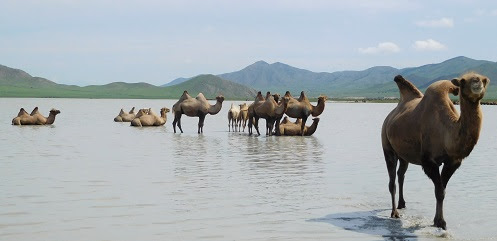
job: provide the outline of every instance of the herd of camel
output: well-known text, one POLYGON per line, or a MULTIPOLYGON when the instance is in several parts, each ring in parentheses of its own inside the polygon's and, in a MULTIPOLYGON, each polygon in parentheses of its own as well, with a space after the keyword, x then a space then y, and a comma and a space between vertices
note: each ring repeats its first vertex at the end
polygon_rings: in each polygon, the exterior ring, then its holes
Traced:
MULTIPOLYGON (((446 229, 446 222, 443 215, 443 205, 446 187, 451 177, 460 166, 463 159, 470 155, 479 138, 483 118, 480 103, 490 82, 489 78, 474 72, 470 72, 451 80, 442 80, 435 82, 428 87, 424 94, 409 81, 399 75, 394 78, 400 93, 400 102, 385 118, 381 131, 382 146, 389 176, 389 188, 392 208, 391 218, 400 218, 398 210, 406 207, 403 191, 404 177, 409 164, 421 165, 424 172, 432 181, 435 187, 436 207, 434 226, 446 229), (459 114, 448 94, 459 95, 460 110, 459 114), (399 199, 396 206, 396 179, 398 175, 399 199), (439 170, 443 163, 443 169, 439 170)), ((314 123, 310 126, 304 126, 309 115, 318 116, 323 112, 326 96, 319 97, 317 106, 312 106, 303 91, 298 99, 293 98, 288 91, 283 97, 268 93, 264 98, 260 91, 251 105, 242 104, 239 108, 232 104, 228 115, 229 121, 228 129, 239 130, 248 122, 250 135, 254 126, 259 135, 258 124, 259 117, 266 119, 266 134, 273 135, 272 128, 276 126, 274 134, 281 135, 312 135, 316 129, 319 118, 314 118, 314 123), (287 117, 280 123, 283 114, 299 119, 295 122, 289 121, 287 117)), ((172 106, 174 115, 173 128, 176 133, 176 123, 181 131, 181 114, 199 117, 198 133, 202 133, 204 119, 207 114, 216 115, 220 110, 224 97, 218 95, 216 105, 210 105, 201 93, 194 99, 185 91, 179 100, 172 106)), ((141 109, 138 114, 121 112, 115 121, 130 121, 133 126, 164 125, 168 108, 162 108, 160 117, 150 109, 141 109)), ((60 111, 53 109, 48 117, 41 116, 36 107, 30 115, 23 108, 12 121, 13 125, 28 124, 47 125, 52 124, 60 111)))
MULTIPOLYGON (((305 126, 306 119, 311 115, 315 117, 319 115, 323 112, 327 96, 319 96, 317 105, 313 106, 302 90, 300 98, 293 98, 288 91, 282 99, 278 94, 271 95, 269 91, 264 98, 260 91, 252 104, 248 105, 244 103, 238 106, 233 104, 228 112, 228 131, 236 131, 245 130, 247 123, 250 136, 254 127, 260 136, 258 122, 260 118, 266 119, 266 135, 294 135, 311 136, 316 130, 319 122, 319 118, 314 118, 311 126, 305 126), (296 122, 290 121, 288 117, 297 118, 296 122), (280 121, 285 113, 287 115, 280 124, 280 121)), ((176 125, 182 133, 181 118, 183 114, 190 117, 199 117, 198 128, 198 133, 202 133, 206 114, 215 115, 220 111, 224 100, 223 96, 216 97, 216 103, 212 106, 201 92, 194 98, 189 95, 185 90, 179 100, 174 104, 172 108, 174 116, 173 129, 176 134, 176 125)), ((160 116, 156 114, 150 109, 140 109, 136 115, 134 106, 128 113, 121 109, 120 114, 113 119, 117 122, 131 122, 131 126, 161 126, 165 124, 167 119, 166 113, 170 111, 168 108, 162 108, 160 116)))

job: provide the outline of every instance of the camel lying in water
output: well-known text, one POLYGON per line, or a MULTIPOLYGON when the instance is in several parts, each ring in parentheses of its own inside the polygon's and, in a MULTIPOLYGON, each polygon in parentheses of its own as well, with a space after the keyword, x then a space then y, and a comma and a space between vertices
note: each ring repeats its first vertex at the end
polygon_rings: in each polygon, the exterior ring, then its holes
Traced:
POLYGON ((28 114, 24 109, 25 108, 21 108, 18 114, 12 121, 12 125, 50 125, 54 123, 56 115, 60 113, 60 111, 55 109, 52 109, 48 117, 44 117, 38 110, 38 107, 35 107, 31 113, 32 114, 28 114))
POLYGON ((294 122, 289 121, 288 117, 285 117, 281 123, 280 122, 279 129, 280 135, 291 136, 310 136, 314 134, 317 128, 320 118, 313 118, 313 123, 309 126, 305 126, 303 135, 301 131, 302 131, 301 126, 302 122, 301 118, 296 120, 298 121, 294 122))
POLYGON ((135 108, 134 106, 128 113, 127 113, 123 111, 125 110, 121 109, 119 114, 114 119, 115 122, 130 122, 136 117, 134 112, 135 108))
POLYGON ((397 209, 405 208, 405 201, 403 195, 403 189, 404 177, 409 163, 421 165, 426 175, 432 180, 435 187, 436 209, 434 220, 434 226, 446 229, 446 222, 443 215, 443 204, 446 187, 451 177, 461 164, 463 159, 471 153, 479 138, 482 120, 482 112, 480 106, 480 101, 483 97, 490 81, 487 77, 474 73, 468 73, 451 81, 447 80, 437 81, 429 86, 424 95, 410 82, 399 75, 394 79, 398 86, 400 93, 400 101, 386 118, 383 124, 381 133, 382 145, 389 176, 389 189, 391 196, 392 207, 391 218, 400 218, 397 209), (457 111, 449 97, 449 93, 459 95, 461 114, 457 111), (395 201, 396 187, 395 183, 397 162, 401 162, 398 170, 399 196, 398 207, 396 207, 395 201), (443 163, 443 167, 440 173, 439 168, 443 163))
POLYGON ((151 108, 149 109, 140 109, 138 113, 135 118, 131 121, 131 126, 143 127, 146 126, 161 126, 165 124, 167 120, 167 116, 166 115, 170 110, 167 108, 163 107, 160 111, 161 116, 159 116, 154 112, 153 112, 151 108))

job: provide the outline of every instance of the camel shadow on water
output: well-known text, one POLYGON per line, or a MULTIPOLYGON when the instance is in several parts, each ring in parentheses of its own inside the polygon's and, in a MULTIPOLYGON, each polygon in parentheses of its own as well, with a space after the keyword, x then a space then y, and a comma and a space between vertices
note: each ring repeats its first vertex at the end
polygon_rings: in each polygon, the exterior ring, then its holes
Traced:
POLYGON ((382 217, 379 213, 387 210, 373 210, 371 211, 362 211, 343 213, 339 213, 331 214, 321 218, 311 219, 307 221, 312 222, 319 222, 328 223, 345 230, 383 237, 384 240, 399 241, 407 241, 418 240, 418 236, 414 233, 418 230, 425 228, 425 225, 418 224, 408 227, 403 227, 401 219, 394 219, 387 217, 382 217))

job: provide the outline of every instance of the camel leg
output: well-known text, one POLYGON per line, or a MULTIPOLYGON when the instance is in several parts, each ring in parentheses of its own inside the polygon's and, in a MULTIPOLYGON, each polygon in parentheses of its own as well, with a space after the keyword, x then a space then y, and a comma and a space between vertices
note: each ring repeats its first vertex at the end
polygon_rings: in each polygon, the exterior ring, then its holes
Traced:
POLYGON ((175 134, 176 132, 176 125, 178 121, 178 117, 176 114, 172 123, 174 132, 175 134))
POLYGON ((275 131, 275 135, 278 136, 282 135, 281 134, 279 129, 280 123, 281 118, 277 118, 275 122, 275 128, 274 126, 275 131))
POLYGON ((248 124, 248 134, 251 135, 253 134, 252 130, 253 126, 253 118, 251 117, 249 117, 248 124))
POLYGON ((259 119, 258 117, 254 117, 254 126, 256 130, 258 135, 260 136, 260 132, 258 127, 258 123, 259 119))
POLYGON ((205 118, 205 114, 199 114, 198 132, 198 134, 203 133, 203 127, 205 118))
POLYGON ((395 181, 396 177, 397 159, 396 154, 391 151, 384 150, 384 155, 386 163, 389 176, 389 191, 391 195, 391 202, 392 206, 391 217, 394 218, 400 218, 400 216, 396 207, 395 199, 396 191, 396 186, 395 181))
POLYGON ((427 176, 431 179, 434 184, 435 190, 435 195, 437 203, 436 206, 436 211, 434 219, 434 226, 439 227, 446 230, 446 223, 443 216, 443 202, 445 195, 445 189, 443 186, 441 176, 439 172, 439 166, 434 161, 428 160, 423 160, 422 165, 424 171, 427 176))
POLYGON ((301 134, 303 137, 305 133, 304 132, 305 124, 308 117, 309 116, 304 116, 302 119, 301 130, 301 134))
POLYGON ((230 129, 231 123, 229 122, 231 122, 230 118, 228 121, 228 128, 230 133, 230 129))
POLYGON ((178 127, 181 132, 182 133, 183 133, 181 125, 181 116, 180 114, 178 118, 177 125, 178 127))
POLYGON ((399 196, 398 209, 402 209, 406 207, 403 192, 403 187, 405 174, 408 168, 409 163, 406 161, 400 158, 399 157, 400 163, 399 168, 397 172, 398 177, 399 191, 399 196))

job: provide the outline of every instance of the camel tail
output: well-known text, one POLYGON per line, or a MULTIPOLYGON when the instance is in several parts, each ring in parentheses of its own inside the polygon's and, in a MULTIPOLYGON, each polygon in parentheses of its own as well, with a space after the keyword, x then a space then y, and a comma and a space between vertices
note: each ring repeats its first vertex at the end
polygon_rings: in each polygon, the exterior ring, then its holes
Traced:
POLYGON ((407 101, 418 98, 422 98, 424 96, 423 95, 416 86, 402 76, 401 75, 397 75, 396 77, 395 75, 394 81, 396 82, 399 89, 401 101, 407 101))

